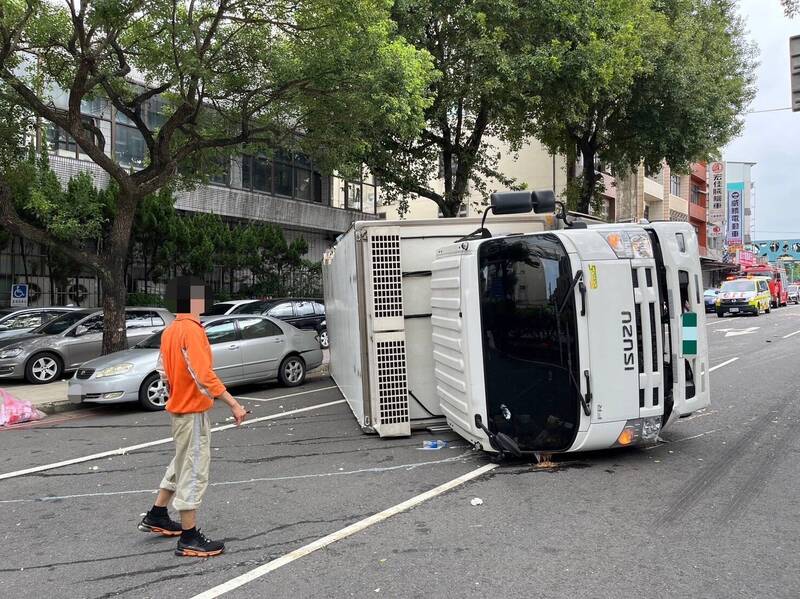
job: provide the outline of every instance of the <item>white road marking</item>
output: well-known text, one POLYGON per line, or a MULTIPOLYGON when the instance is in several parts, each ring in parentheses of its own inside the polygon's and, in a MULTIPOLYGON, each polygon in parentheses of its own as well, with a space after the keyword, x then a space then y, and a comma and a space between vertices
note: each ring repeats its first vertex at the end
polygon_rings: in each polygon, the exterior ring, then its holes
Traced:
POLYGON ((709 373, 732 363, 738 360, 739 358, 740 357, 735 357, 728 360, 709 369, 709 373))
POLYGON ((745 335, 753 333, 761 327, 754 326, 743 329, 718 329, 717 332, 727 331, 725 337, 729 337, 745 335))
POLYGON ((268 398, 263 398, 244 396, 237 396, 236 399, 239 400, 255 401, 268 402, 312 393, 339 388, 335 385, 331 386, 325 387, 305 391, 268 398))
MULTIPOLYGON (((9 479, 43 471, 91 461, 111 456, 122 455, 146 448, 165 444, 170 442, 174 439, 170 437, 148 442, 71 459, 59 462, 37 466, 21 470, 0 474, 0 480, 9 479)), ((340 404, 345 403, 345 399, 334 401, 282 412, 245 421, 242 426, 250 425, 260 422, 340 404)), ((237 427, 235 423, 211 428, 212 433, 237 427)))
POLYGON ((691 436, 673 440, 664 440, 660 443, 656 445, 644 448, 646 451, 655 449, 664 445, 677 443, 698 438, 717 432, 715 428, 714 430, 707 431, 696 435, 691 436))
POLYGON ((782 337, 785 339, 791 337, 795 335, 800 334, 800 330, 793 332, 782 337))
MULTIPOLYGON (((319 478, 324 478, 365 474, 384 473, 399 470, 404 470, 408 471, 427 466, 445 464, 464 460, 475 453, 469 451, 459 455, 432 461, 411 463, 382 467, 375 467, 344 471, 338 471, 293 475, 254 478, 242 480, 209 482, 209 486, 227 486, 245 484, 250 484, 258 482, 273 482, 319 478)), ((31 503, 97 497, 102 497, 139 494, 156 494, 159 489, 134 489, 132 490, 97 492, 33 498, 0 500, 0 504, 15 503, 31 503)))
POLYGON ((428 491, 357 522, 275 559, 215 587, 196 595, 191 599, 214 599, 226 593, 238 588, 290 563, 364 530, 389 518, 406 511, 469 481, 479 477, 496 468, 498 464, 487 464, 428 491))
POLYGON ((717 413, 716 409, 711 411, 696 413, 692 415, 685 418, 680 418, 676 423, 676 424, 693 420, 702 417, 711 415, 717 413))

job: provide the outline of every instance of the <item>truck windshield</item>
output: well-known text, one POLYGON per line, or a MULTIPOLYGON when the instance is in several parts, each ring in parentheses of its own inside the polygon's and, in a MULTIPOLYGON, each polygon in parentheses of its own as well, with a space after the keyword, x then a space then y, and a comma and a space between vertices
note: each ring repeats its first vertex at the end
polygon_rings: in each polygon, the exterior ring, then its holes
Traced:
POLYGON ((485 385, 489 428, 495 432, 502 432, 514 438, 523 450, 559 451, 568 449, 576 437, 579 421, 579 399, 574 381, 578 380, 578 353, 574 294, 569 293, 573 275, 567 253, 556 235, 544 234, 491 240, 482 244, 479 250, 480 298, 483 341, 485 385))

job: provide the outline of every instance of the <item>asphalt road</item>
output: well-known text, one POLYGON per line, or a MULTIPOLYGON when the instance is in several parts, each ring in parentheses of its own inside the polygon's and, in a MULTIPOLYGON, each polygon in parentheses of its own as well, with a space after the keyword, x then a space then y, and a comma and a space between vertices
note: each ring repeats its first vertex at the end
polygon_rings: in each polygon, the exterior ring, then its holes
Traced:
MULTIPOLYGON (((0 480, 0 597, 191 597, 242 576, 253 578, 224 597, 653 597, 799 597, 800 589, 800 518, 798 514, 798 357, 800 353, 800 307, 788 307, 757 318, 708 318, 712 367, 725 363, 711 372, 712 407, 664 430, 662 443, 654 447, 563 456, 555 469, 544 470, 525 463, 504 465, 303 557, 293 551, 489 463, 454 436, 419 433, 408 439, 383 440, 362 434, 330 379, 317 379, 298 389, 264 386, 236 390, 259 422, 213 434, 211 483, 199 524, 210 537, 227 539, 227 553, 210 561, 174 557, 174 541, 137 532, 136 523, 148 507, 171 454, 168 417, 123 406, 52 416, 43 422, 0 432, 0 475, 149 442, 145 448, 0 480), (423 439, 450 439, 449 449, 421 451, 423 439), (272 571, 256 576, 273 559, 272 571)), ((228 413, 218 407, 211 420, 224 427, 228 413)))

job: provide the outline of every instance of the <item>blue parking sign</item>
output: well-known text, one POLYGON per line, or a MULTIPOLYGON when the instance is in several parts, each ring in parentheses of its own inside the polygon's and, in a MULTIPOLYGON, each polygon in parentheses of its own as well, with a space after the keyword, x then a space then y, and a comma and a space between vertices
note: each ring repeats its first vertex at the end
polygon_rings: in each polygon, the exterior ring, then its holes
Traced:
POLYGON ((13 284, 11 288, 11 298, 10 305, 13 307, 28 307, 29 287, 27 284, 13 284))

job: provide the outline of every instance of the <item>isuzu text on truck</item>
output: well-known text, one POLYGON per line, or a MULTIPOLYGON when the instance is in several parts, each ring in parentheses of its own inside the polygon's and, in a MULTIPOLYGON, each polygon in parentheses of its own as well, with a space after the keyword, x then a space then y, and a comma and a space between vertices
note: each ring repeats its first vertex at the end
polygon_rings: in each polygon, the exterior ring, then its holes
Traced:
POLYGON ((550 191, 493 193, 489 210, 495 215, 472 234, 464 235, 472 223, 467 219, 355 223, 326 255, 323 266, 327 321, 331 344, 331 373, 363 429, 384 436, 410 435, 412 425, 428 426, 443 416, 455 432, 485 451, 515 454, 581 451, 652 442, 673 416, 685 416, 709 404, 708 357, 699 255, 695 231, 686 223, 669 222, 589 225, 571 220, 550 191))

